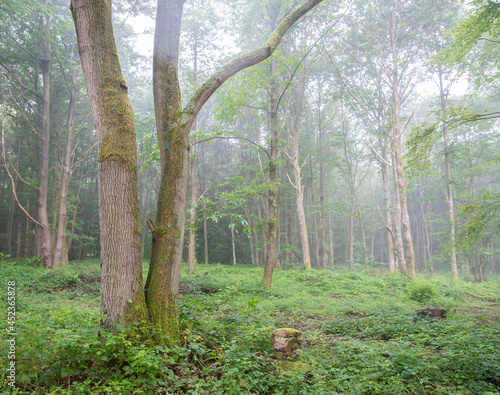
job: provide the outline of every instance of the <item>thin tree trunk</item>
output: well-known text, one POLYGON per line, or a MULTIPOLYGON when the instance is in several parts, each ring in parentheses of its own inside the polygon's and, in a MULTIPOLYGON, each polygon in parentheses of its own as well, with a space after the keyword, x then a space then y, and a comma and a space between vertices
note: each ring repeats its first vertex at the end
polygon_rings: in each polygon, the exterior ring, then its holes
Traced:
POLYGON ((78 211, 78 203, 80 203, 80 194, 82 189, 83 181, 84 168, 82 164, 79 177, 78 189, 77 192, 75 196, 75 200, 77 203, 74 208, 73 215, 71 222, 71 233, 72 237, 70 238, 68 243, 66 247, 66 253, 69 257, 69 252, 73 243, 73 235, 75 234, 76 222, 77 215, 78 211))
POLYGON ((253 224, 248 207, 245 207, 245 212, 250 231, 248 236, 249 240, 251 256, 252 265, 256 266, 256 261, 254 249, 253 238, 253 224))
POLYGON ((401 215, 400 192, 397 179, 398 178, 395 166, 396 160, 394 155, 392 155, 394 187, 395 200, 394 211, 394 225, 396 232, 396 246, 397 258, 399 263, 399 267, 400 271, 406 274, 406 265, 405 261, 403 239, 401 229, 401 215))
MULTIPOLYGON (((442 130, 444 146, 445 162, 447 186, 447 192, 448 210, 449 222, 450 258, 452 277, 456 281, 458 278, 458 271, 456 259, 455 240, 455 226, 454 205, 453 188, 451 171, 449 147, 447 135, 447 127, 446 122, 442 122, 442 130)), ((443 74, 440 70, 439 74, 440 102, 443 115, 447 114, 447 95, 443 83, 443 74)))
POLYGON ((231 221, 230 227, 231 233, 232 251, 233 261, 233 265, 236 265, 236 261, 235 244, 234 225, 233 223, 232 225, 232 218, 231 216, 230 223, 231 221))
POLYGON ((62 165, 61 183, 59 197, 59 215, 56 239, 54 253, 53 267, 56 267, 60 264, 64 265, 68 264, 68 251, 66 247, 67 206, 69 186, 71 174, 71 158, 73 143, 74 117, 78 93, 76 85, 77 81, 77 72, 75 68, 72 75, 72 85, 70 88, 70 100, 68 110, 67 133, 64 157, 64 161, 62 165))
POLYGON ((18 222, 17 225, 17 229, 16 248, 16 258, 20 258, 21 256, 21 233, 22 235, 21 228, 21 222, 18 222))
MULTIPOLYGON (((389 270, 391 273, 395 273, 399 270, 395 263, 394 254, 394 235, 392 231, 392 224, 391 201, 391 195, 389 191, 389 179, 387 169, 387 165, 382 161, 382 183, 384 191, 385 215, 385 222, 387 227, 386 231, 387 245, 387 258, 389 262, 389 270)), ((387 144, 387 139, 385 139, 382 150, 382 156, 384 160, 387 158, 386 151, 387 144)))
MULTIPOLYGON (((349 268, 354 271, 354 215, 351 213, 349 217, 349 260, 348 258, 349 264, 349 268)), ((353 203, 351 197, 351 208, 353 203)))
MULTIPOLYGON (((47 210, 48 185, 49 175, 49 152, 50 146, 49 142, 50 130, 50 68, 51 46, 47 39, 42 39, 41 45, 43 58, 41 61, 41 66, 43 85, 43 104, 42 127, 40 174, 38 201, 38 221, 41 225, 37 225, 36 235, 39 239, 41 262, 48 267, 57 267, 53 265, 52 244, 50 229, 47 210)), ((45 22, 41 21, 40 24, 41 30, 48 32, 50 25, 50 21, 46 20, 45 22)))
POLYGON ((269 161, 269 179, 268 202, 268 233, 266 243, 266 257, 262 284, 265 288, 270 289, 272 284, 272 278, 275 261, 276 235, 277 221, 277 152, 278 136, 277 103, 278 88, 276 78, 276 58, 272 56, 270 66, 270 73, 271 77, 270 82, 271 101, 270 105, 271 123, 271 145, 269 161))
MULTIPOLYGON (((15 191, 17 190, 18 180, 18 175, 16 174, 14 178, 14 189, 12 192, 12 196, 9 211, 6 240, 6 250, 7 254, 11 254, 12 242, 14 215, 16 206, 15 201, 15 191)), ((16 169, 19 170, 19 166, 21 153, 21 139, 18 139, 18 149, 17 158, 16 169)))
POLYGON ((281 215, 281 211, 279 207, 277 209, 277 234, 276 239, 277 243, 276 248, 275 263, 275 267, 281 269, 281 261, 280 257, 281 249, 281 224, 279 219, 282 218, 281 215))
MULTIPOLYGON (((188 275, 192 275, 194 272, 195 258, 196 260, 195 244, 196 228, 195 230, 196 218, 196 198, 197 194, 196 171, 197 164, 195 147, 196 142, 194 139, 191 149, 191 158, 190 162, 191 168, 191 175, 190 179, 191 183, 191 201, 190 224, 189 236, 188 255, 188 275)), ((198 30, 196 30, 194 39, 193 58, 193 62, 194 66, 193 70, 194 74, 194 84, 196 84, 198 67, 197 68, 198 50, 198 30)), ((196 119, 192 128, 196 130, 196 119)))
POLYGON ((188 259, 188 275, 192 275, 194 273, 195 257, 195 239, 196 231, 195 227, 196 223, 196 203, 197 191, 196 174, 196 170, 197 162, 195 156, 195 145, 193 144, 191 151, 191 175, 190 179, 191 183, 191 202, 190 223, 189 236, 188 259))
MULTIPOLYGON (((208 265, 208 240, 207 225, 206 206, 204 202, 203 207, 203 217, 204 239, 204 252, 205 264, 208 265)), ((202 151, 201 149, 202 154, 203 168, 203 189, 205 189, 206 185, 206 170, 205 151, 205 147, 206 146, 202 145, 202 151)))
POLYGON ((400 68, 398 32, 399 25, 397 7, 391 12, 391 27, 390 42, 392 54, 392 62, 391 83, 393 104, 392 111, 392 135, 391 140, 394 157, 394 162, 396 186, 399 193, 399 202, 403 232, 404 243, 406 247, 405 258, 401 261, 404 262, 405 272, 409 278, 415 279, 415 264, 410 222, 408 211, 405 180, 403 170, 401 146, 401 137, 402 133, 401 122, 401 100, 399 66, 400 68))
MULTIPOLYGON (((26 218, 26 227, 25 234, 24 255, 24 259, 28 259, 29 255, 30 245, 31 223, 31 220, 27 217, 26 218)), ((26 211, 29 212, 30 201, 28 198, 26 207, 26 211)))
POLYGON ((144 261, 145 249, 145 241, 147 233, 148 225, 148 220, 149 198, 149 187, 147 184, 145 188, 146 192, 144 198, 144 222, 143 220, 144 225, 143 229, 141 247, 141 261, 144 261))
POLYGON ((311 264, 308 233, 305 213, 304 208, 304 188, 302 184, 302 178, 301 173, 302 167, 299 162, 299 140, 300 128, 302 119, 301 116, 303 104, 305 84, 303 76, 296 85, 297 89, 297 99, 294 104, 294 122, 292 130, 289 133, 289 137, 291 141, 291 155, 288 155, 294 171, 295 185, 290 181, 296 192, 296 205, 299 222, 299 228, 302 250, 303 260, 303 264, 307 269, 311 269, 311 264))
POLYGON ((329 235, 330 255, 330 262, 332 269, 334 266, 334 239, 333 232, 332 215, 330 211, 329 213, 329 235))
POLYGON ((318 120, 319 154, 319 193, 320 207, 319 218, 321 233, 321 268, 324 270, 327 266, 326 232, 324 217, 324 199, 323 176, 323 157, 322 153, 323 143, 322 128, 321 105, 321 84, 318 84, 318 89, 319 91, 318 96, 319 100, 318 111, 318 120))

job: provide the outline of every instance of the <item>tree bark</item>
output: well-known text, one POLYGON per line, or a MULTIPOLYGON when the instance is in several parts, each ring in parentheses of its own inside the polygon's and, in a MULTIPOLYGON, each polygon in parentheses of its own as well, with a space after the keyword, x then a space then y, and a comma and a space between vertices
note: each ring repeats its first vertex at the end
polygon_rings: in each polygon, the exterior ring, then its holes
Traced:
POLYGON ((122 321, 126 324, 133 321, 142 322, 148 318, 143 287, 141 257, 141 229, 139 219, 139 204, 138 199, 136 137, 133 113, 118 59, 111 20, 111 1, 99 0, 72 0, 71 9, 76 28, 79 51, 98 141, 98 174, 102 285, 101 290, 101 326, 122 321))

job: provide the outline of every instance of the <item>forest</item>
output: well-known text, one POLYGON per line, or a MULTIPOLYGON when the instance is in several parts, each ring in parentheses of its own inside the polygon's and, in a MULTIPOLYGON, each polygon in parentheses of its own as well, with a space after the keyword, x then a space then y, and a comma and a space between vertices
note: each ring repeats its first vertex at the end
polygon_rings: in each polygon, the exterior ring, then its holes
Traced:
POLYGON ((390 394, 495 394, 500 389, 500 137, 498 103, 500 84, 500 4, 490 0, 347 0, 236 0, 158 0, 158 4, 137 0, 3 1, 0 5, 0 163, 0 293, 2 388, 7 393, 30 394, 187 394, 390 394), (277 327, 302 330, 301 355, 286 361, 276 360, 270 335, 277 327), (428 307, 446 311, 441 318, 420 317, 428 307))

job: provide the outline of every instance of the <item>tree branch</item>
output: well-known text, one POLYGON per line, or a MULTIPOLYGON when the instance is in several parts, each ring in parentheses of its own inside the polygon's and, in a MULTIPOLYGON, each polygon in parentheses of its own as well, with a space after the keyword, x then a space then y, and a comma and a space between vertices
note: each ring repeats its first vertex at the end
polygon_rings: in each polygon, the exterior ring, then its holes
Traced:
POLYGON ((260 62, 271 56, 281 41, 284 35, 296 21, 317 5, 323 0, 309 0, 286 17, 270 35, 264 44, 255 50, 243 55, 239 56, 221 68, 204 83, 192 97, 183 109, 183 113, 188 116, 184 126, 184 134, 188 134, 197 115, 203 106, 215 91, 228 79, 239 72, 260 62))

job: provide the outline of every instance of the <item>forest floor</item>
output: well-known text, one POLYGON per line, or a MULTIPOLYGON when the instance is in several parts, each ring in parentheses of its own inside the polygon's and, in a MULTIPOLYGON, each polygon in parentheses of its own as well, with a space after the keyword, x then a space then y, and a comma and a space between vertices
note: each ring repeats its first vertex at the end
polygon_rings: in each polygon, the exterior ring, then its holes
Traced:
POLYGON ((420 276, 414 283, 403 275, 338 269, 321 271, 275 270, 272 290, 260 288, 263 268, 249 266, 197 265, 195 274, 189 278, 183 266, 179 303, 182 338, 176 347, 148 347, 121 330, 110 333, 98 332, 100 285, 99 260, 78 261, 56 271, 38 267, 35 260, 7 260, 0 263, 1 292, 0 325, 3 340, 0 344, 1 393, 24 394, 379 394, 477 394, 488 395, 500 393, 500 276, 490 277, 483 283, 473 283, 469 277, 454 282, 446 275, 420 276), (301 359, 293 364, 283 364, 273 359, 270 333, 277 328, 296 328, 303 332, 301 359), (9 387, 6 371, 10 346, 7 323, 8 281, 15 281, 16 319, 16 388, 9 387), (423 318, 415 313, 425 307, 445 308, 447 314, 445 319, 423 318))

